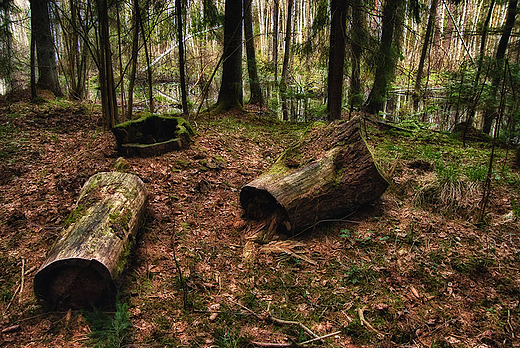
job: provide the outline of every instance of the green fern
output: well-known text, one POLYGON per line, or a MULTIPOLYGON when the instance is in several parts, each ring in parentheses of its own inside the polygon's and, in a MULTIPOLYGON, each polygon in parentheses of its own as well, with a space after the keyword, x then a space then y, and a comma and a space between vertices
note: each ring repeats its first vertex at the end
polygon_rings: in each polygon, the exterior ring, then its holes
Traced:
POLYGON ((128 309, 128 304, 117 301, 116 306, 116 311, 113 317, 99 310, 95 310, 94 312, 86 312, 85 316, 89 323, 92 331, 89 335, 91 346, 95 348, 121 348, 129 339, 129 330, 132 326, 129 318, 128 309))

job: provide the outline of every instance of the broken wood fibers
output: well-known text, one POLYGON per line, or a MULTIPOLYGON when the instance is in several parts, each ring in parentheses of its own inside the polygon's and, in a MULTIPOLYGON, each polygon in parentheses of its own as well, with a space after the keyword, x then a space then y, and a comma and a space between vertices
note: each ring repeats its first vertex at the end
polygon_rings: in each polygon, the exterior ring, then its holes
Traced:
POLYGON ((329 124, 319 123, 297 144, 286 150, 275 163, 271 169, 243 187, 240 193, 240 202, 245 211, 245 218, 267 221, 265 225, 270 231, 283 229, 293 235, 324 220, 339 219, 354 211, 360 206, 373 203, 381 196, 388 186, 387 182, 379 172, 371 154, 362 136, 360 117, 349 121, 340 121, 329 124))
POLYGON ((94 175, 86 182, 81 191, 75 208, 67 220, 61 235, 50 250, 45 261, 35 276, 34 289, 37 297, 41 299, 51 308, 64 309, 103 305, 106 301, 114 298, 116 282, 129 258, 140 222, 144 214, 147 192, 143 183, 137 176, 128 173, 106 172, 94 175))

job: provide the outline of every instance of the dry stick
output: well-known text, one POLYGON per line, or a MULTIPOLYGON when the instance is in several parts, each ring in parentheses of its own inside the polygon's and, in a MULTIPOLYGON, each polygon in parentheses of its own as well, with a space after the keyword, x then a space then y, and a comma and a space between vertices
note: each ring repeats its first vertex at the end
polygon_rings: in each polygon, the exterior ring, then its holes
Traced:
POLYGON ((312 340, 305 341, 301 343, 298 344, 300 345, 304 345, 320 340, 337 335, 341 333, 341 331, 338 331, 331 333, 315 338, 311 339, 312 340))
POLYGON ((362 325, 367 327, 370 331, 372 331, 377 334, 379 338, 385 337, 384 336, 384 334, 380 332, 371 325, 364 317, 363 311, 364 312, 366 308, 367 307, 362 307, 364 308, 358 308, 358 314, 362 325))
POLYGON ((298 326, 314 338, 318 338, 320 336, 318 336, 311 330, 301 323, 300 322, 283 320, 274 317, 269 313, 267 311, 267 315, 260 315, 256 313, 250 309, 232 300, 229 300, 232 302, 236 304, 245 310, 249 312, 258 319, 268 321, 270 321, 276 324, 283 325, 291 325, 298 326))
POLYGON ((21 282, 19 296, 19 303, 23 302, 22 301, 22 293, 24 288, 25 272, 25 260, 22 256, 22 261, 21 278, 21 282))

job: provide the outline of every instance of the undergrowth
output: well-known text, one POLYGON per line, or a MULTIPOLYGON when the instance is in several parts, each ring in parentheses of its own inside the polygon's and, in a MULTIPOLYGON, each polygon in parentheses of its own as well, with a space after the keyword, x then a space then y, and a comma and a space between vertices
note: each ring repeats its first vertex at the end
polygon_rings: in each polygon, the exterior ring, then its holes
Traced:
POLYGON ((89 324, 91 331, 89 335, 90 340, 89 342, 92 347, 97 348, 117 348, 122 347, 130 340, 130 329, 132 326, 129 316, 127 303, 122 303, 118 300, 116 303, 116 310, 113 316, 107 314, 99 310, 96 310, 92 312, 85 312, 84 314, 89 324))

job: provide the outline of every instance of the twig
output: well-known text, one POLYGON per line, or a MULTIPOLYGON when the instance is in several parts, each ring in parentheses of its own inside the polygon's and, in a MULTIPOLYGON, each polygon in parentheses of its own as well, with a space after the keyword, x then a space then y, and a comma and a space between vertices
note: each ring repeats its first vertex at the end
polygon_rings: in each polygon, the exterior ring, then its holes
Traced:
POLYGON ((9 310, 16 297, 16 294, 17 296, 19 289, 20 291, 21 286, 19 285, 15 291, 8 305, 3 313, 4 316, 9 310))
POLYGON ((273 323, 281 325, 292 325, 300 327, 302 329, 314 338, 318 338, 318 336, 311 330, 301 323, 300 322, 283 320, 274 317, 269 313, 267 311, 266 315, 260 315, 256 313, 248 308, 232 300, 229 300, 232 302, 238 305, 245 310, 251 313, 252 315, 261 320, 273 322, 273 323))
POLYGON ((316 341, 323 340, 323 339, 337 335, 341 333, 341 331, 335 331, 337 332, 330 333, 323 336, 317 337, 310 340, 299 343, 301 345, 305 345, 316 341))
POLYGON ((24 287, 25 273, 25 259, 22 257, 21 278, 21 282, 19 296, 19 305, 22 301, 22 295, 24 287))
POLYGON ((275 348, 292 347, 298 347, 298 345, 293 343, 272 343, 260 342, 252 341, 248 343, 252 344, 251 345, 259 347, 275 348))
POLYGON ((377 334, 379 338, 385 337, 384 336, 384 335, 374 328, 364 317, 363 311, 364 312, 366 308, 367 307, 362 307, 364 308, 358 308, 358 313, 360 320, 361 324, 371 331, 377 334))

